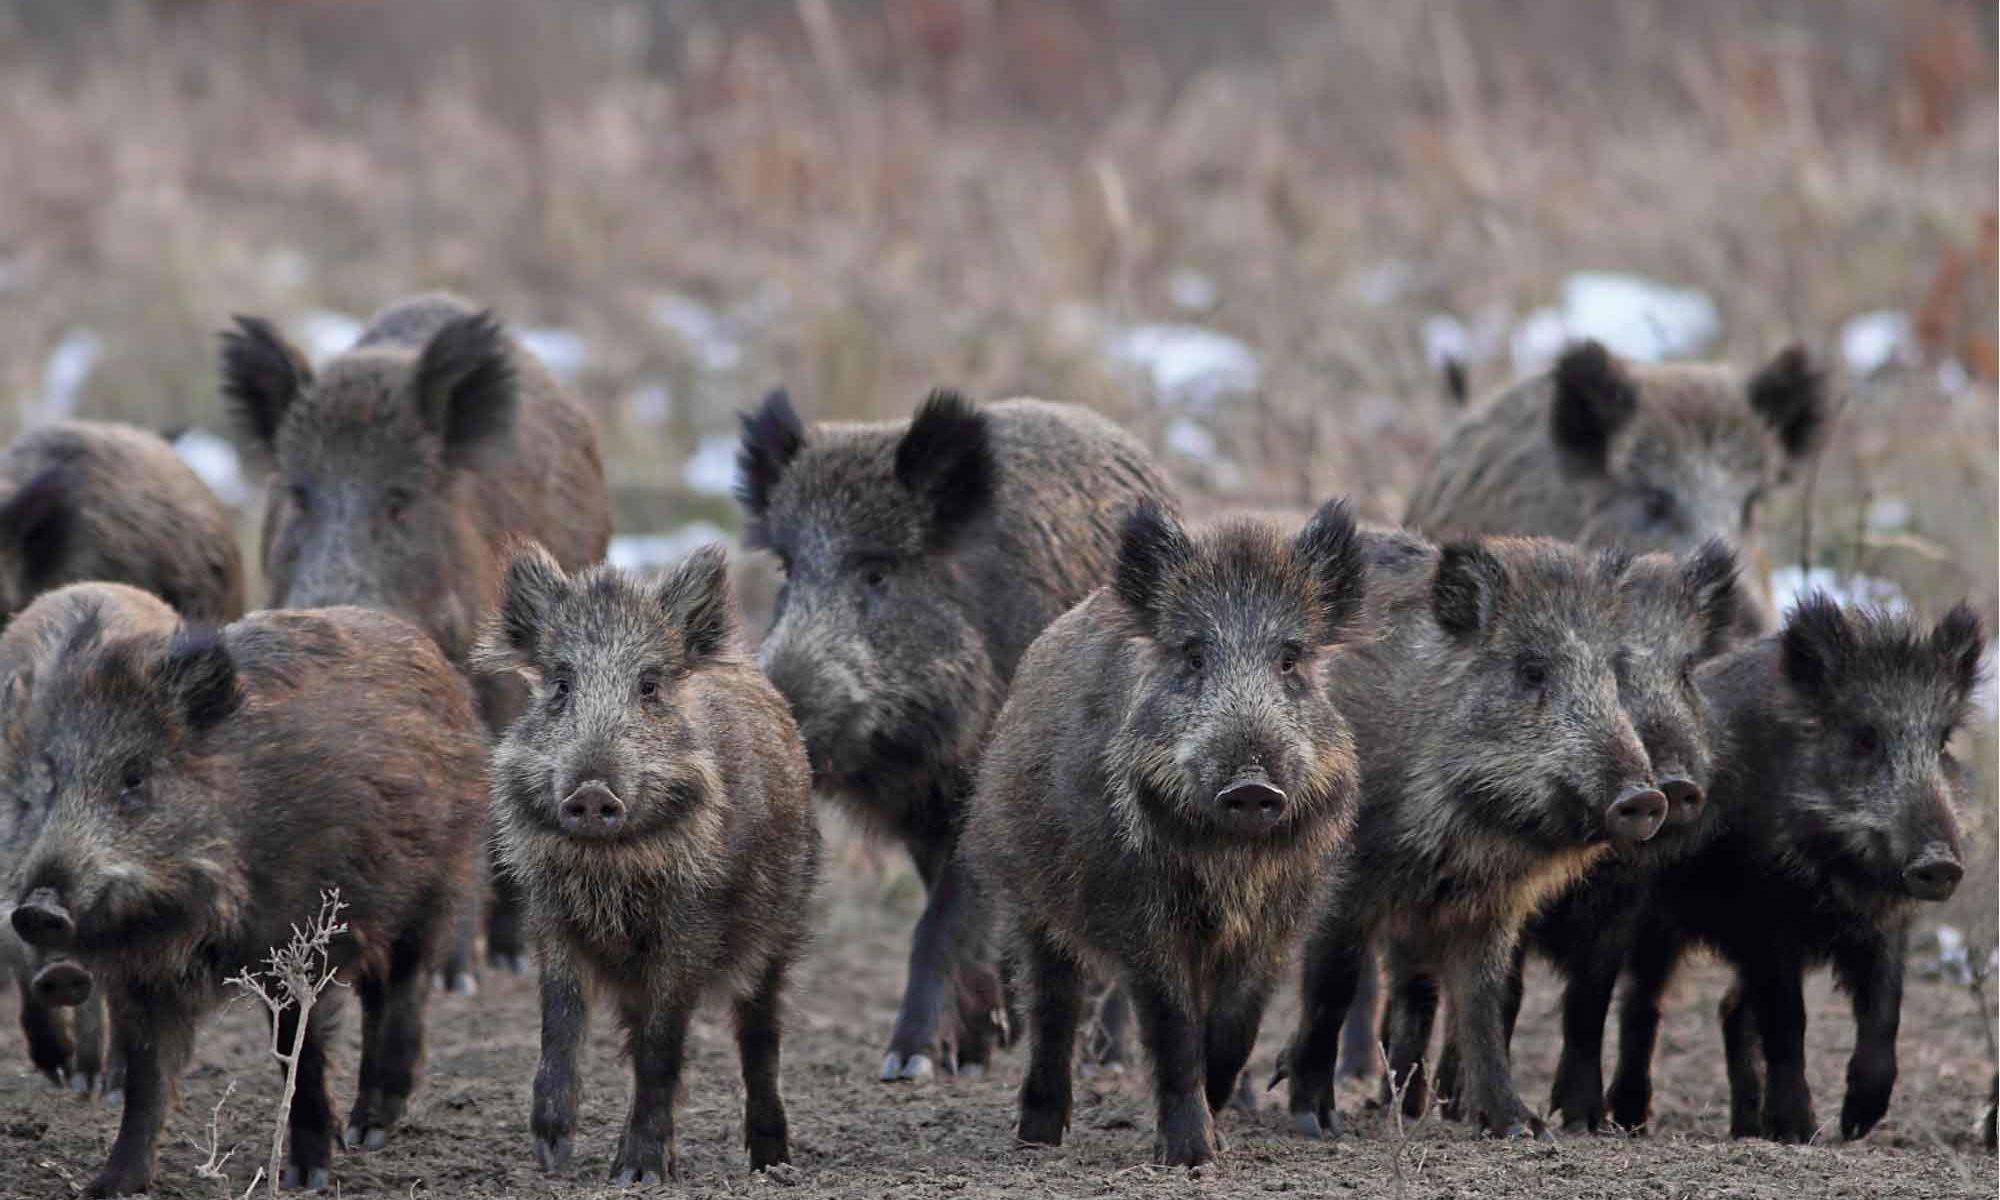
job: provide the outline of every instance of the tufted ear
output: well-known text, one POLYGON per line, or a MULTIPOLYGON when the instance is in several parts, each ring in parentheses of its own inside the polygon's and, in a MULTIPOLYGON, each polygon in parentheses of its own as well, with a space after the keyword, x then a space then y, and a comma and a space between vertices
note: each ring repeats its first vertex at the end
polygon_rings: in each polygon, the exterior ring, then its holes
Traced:
POLYGON ((738 476, 735 495, 747 518, 746 542, 757 546, 765 542, 761 523, 773 493, 788 466, 806 444, 807 431, 784 389, 774 389, 766 395, 756 410, 740 414, 741 440, 737 457, 738 476))
POLYGON ((1318 603, 1322 644, 1335 642, 1361 610, 1365 589, 1366 567, 1350 506, 1345 499, 1332 499, 1321 505, 1294 539, 1294 551, 1312 572, 1318 603))
POLYGON ((691 664, 710 660, 726 652, 736 640, 738 617, 725 548, 720 543, 709 543, 694 550, 659 583, 656 593, 661 610, 679 634, 691 664))
POLYGON ((1156 502, 1150 499, 1141 501, 1124 520, 1114 579, 1116 593, 1147 630, 1156 627, 1159 599, 1169 577, 1186 566, 1194 557, 1194 547, 1180 523, 1156 502))
POLYGON ((473 653, 474 664, 489 671, 523 670, 533 667, 543 630, 569 581, 558 563, 539 543, 523 540, 509 547, 510 559, 503 578, 499 605, 473 653))
POLYGON ((155 681, 193 730, 203 732, 220 723, 236 711, 242 700, 232 656, 220 632, 213 629, 190 629, 184 627, 174 632, 155 671, 155 681))
POLYGON ((1623 366, 1599 343, 1591 339, 1569 349, 1557 361, 1552 371, 1553 397, 1550 428, 1555 443, 1577 461, 1602 470, 1611 437, 1631 419, 1638 405, 1637 388, 1623 366))
POLYGON ((0 506, 0 537, 14 554, 20 570, 20 578, 29 595, 46 589, 69 549, 74 531, 74 472, 68 463, 56 462, 37 472, 0 506))
POLYGON ((223 403, 233 426, 256 447, 267 454, 273 449, 277 434, 292 403, 311 385, 313 374, 303 353, 281 336, 273 324, 262 317, 238 315, 233 319, 237 328, 220 334, 223 403))
POLYGON ((997 467, 986 416, 957 392, 941 389, 932 392, 919 408, 895 449, 894 476, 903 488, 926 503, 930 509, 932 541, 947 542, 970 520, 989 506, 997 483, 997 467))
POLYGON ((1960 602, 1947 612, 1929 636, 1932 646, 1949 671, 1961 695, 1970 697, 1977 691, 1984 669, 1985 635, 1980 617, 1969 605, 1960 602))
POLYGON ((462 465, 476 460, 479 454, 505 441, 513 429, 518 406, 518 394, 507 334, 491 312, 481 312, 455 319, 436 330, 420 355, 411 382, 413 398, 424 424, 443 441, 446 461, 462 465))
POLYGON ((1702 653, 1704 658, 1713 657, 1726 649, 1739 614, 1742 601, 1735 551, 1722 538, 1711 538, 1679 562, 1682 581, 1703 628, 1702 653))
POLYGON ((1504 602, 1508 587, 1505 565, 1489 550, 1476 542, 1447 544, 1441 552, 1432 587, 1432 606, 1435 619, 1441 628, 1454 637, 1471 638, 1489 628, 1504 602))
POLYGON ((1800 692, 1810 696, 1823 696, 1840 678, 1855 650, 1854 634, 1838 604, 1824 593, 1814 592, 1801 599, 1787 617, 1781 635, 1781 663, 1785 676, 1800 692))
POLYGON ((1795 344, 1784 349, 1752 377, 1748 385, 1748 403, 1775 431, 1789 458, 1802 459, 1816 449, 1824 431, 1829 410, 1825 373, 1814 366, 1803 347, 1795 344))

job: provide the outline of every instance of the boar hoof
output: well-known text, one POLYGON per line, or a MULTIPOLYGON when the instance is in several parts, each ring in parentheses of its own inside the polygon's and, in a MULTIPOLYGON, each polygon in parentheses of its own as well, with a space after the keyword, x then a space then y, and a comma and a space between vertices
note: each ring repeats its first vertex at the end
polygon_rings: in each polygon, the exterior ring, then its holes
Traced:
POLYGON ((122 1170, 114 1166, 107 1166, 91 1183, 85 1194, 90 1197, 111 1197, 129 1195, 147 1191, 150 1183, 150 1177, 144 1172, 122 1170))
POLYGON ((1057 1146, 1061 1144, 1067 1124, 1067 1115, 1058 1108, 1024 1108, 1021 1112, 1016 1136, 1020 1142, 1033 1145, 1057 1146))
POLYGON ((343 1133, 343 1146, 350 1151, 378 1151, 386 1145, 386 1129, 377 1125, 365 1128, 350 1124, 343 1133))
POLYGON ((625 1163, 619 1166, 611 1179, 615 1187, 660 1185, 670 1179, 677 1180, 681 1178, 681 1171, 677 1156, 670 1156, 665 1159, 664 1167, 658 1164, 625 1163))
POLYGON ((468 996, 476 996, 479 990, 477 978, 472 972, 465 970, 439 971, 434 977, 434 985, 444 992, 468 996))
POLYGON ((922 1053, 912 1054, 906 1059, 899 1051, 891 1050, 885 1056, 878 1076, 881 1081, 887 1082, 928 1080, 935 1075, 935 1067, 930 1057, 922 1053))
POLYGON ((961 1079, 976 1080, 984 1077, 987 1071, 986 1065, 982 1063, 965 1063, 960 1066, 956 1073, 961 1079))
POLYGON ((565 1135, 552 1139, 538 1137, 534 1138, 534 1153, 539 1166, 544 1172, 555 1173, 566 1169, 571 1158, 573 1147, 573 1139, 569 1136, 565 1135))
POLYGON ((1324 1114, 1316 1114, 1312 1112, 1300 1112, 1292 1115, 1292 1127, 1295 1132, 1303 1136, 1314 1139, 1338 1139, 1341 1135, 1341 1130, 1337 1115, 1329 1111, 1324 1114))
POLYGON ((326 1189, 330 1181, 329 1172, 326 1167, 318 1166, 302 1170, 298 1164, 286 1164, 282 1172, 281 1187, 287 1189, 300 1189, 318 1191, 326 1189))
POLYGON ((107 1086, 101 1096, 102 1103, 108 1108, 113 1108, 122 1106, 124 1099, 124 1092, 122 1087, 107 1086))
POLYGON ((95 1080, 92 1076, 82 1073, 75 1073, 68 1076, 67 1086, 70 1091, 82 1096, 89 1096, 95 1089, 95 1080))
POLYGON ((528 965, 526 955, 520 952, 500 951, 489 953, 488 958, 490 966, 514 975, 521 975, 526 973, 528 965))

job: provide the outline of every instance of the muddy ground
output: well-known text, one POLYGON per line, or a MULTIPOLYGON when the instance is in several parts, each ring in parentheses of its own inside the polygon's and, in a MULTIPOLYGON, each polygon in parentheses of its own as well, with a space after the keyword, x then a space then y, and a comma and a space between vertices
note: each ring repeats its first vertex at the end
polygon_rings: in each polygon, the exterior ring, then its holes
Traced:
MULTIPOLYGON (((1256 1114, 1226 1113, 1218 1122, 1230 1146, 1220 1163, 1195 1174, 1149 1166, 1153 1122, 1143 1067, 1127 1077, 1080 1079, 1073 1131, 1059 1150, 1016 1148, 1009 1134, 1023 1054, 1007 1053, 989 1078, 884 1086, 872 1076, 902 982, 904 941, 919 899, 909 872, 851 848, 835 853, 818 943, 796 978, 784 1059, 796 1168, 776 1178, 751 1177, 738 1139, 741 1093, 727 1022, 718 1014, 698 1022, 680 1136, 685 1179, 665 1190, 684 1194, 848 1197, 1184 1195, 1239 1197, 1287 1194, 1394 1196, 1395 1145, 1385 1118, 1346 1095, 1347 1139, 1314 1145, 1288 1134, 1279 1094, 1261 1096, 1256 1114)), ((1569 1138, 1552 1147, 1475 1141, 1461 1128, 1427 1121, 1411 1132, 1401 1159, 1410 1197, 1917 1197, 1994 1196, 1996 1163, 1978 1147, 1972 1128, 1991 1069, 1974 1002, 1959 987, 1913 979, 1904 1006, 1901 1077, 1890 1115, 1866 1142, 1796 1148, 1727 1139, 1726 1091, 1713 1018, 1723 973, 1708 964, 1684 978, 1663 1035, 1653 1136, 1569 1138)), ((340 1196, 583 1198, 611 1193, 602 1186, 629 1088, 608 1016, 594 1025, 577 1155, 567 1176, 546 1178, 534 1166, 526 1130, 528 1091, 537 1056, 537 1002, 531 978, 490 977, 477 997, 439 996, 432 1002, 428 1075, 386 1151, 336 1158, 340 1196)), ((269 1121, 279 1090, 258 1011, 238 1003, 206 1025, 161 1157, 157 1195, 175 1198, 241 1196, 269 1146, 269 1121), (218 1124, 232 1186, 197 1176, 210 1111, 234 1082, 218 1124)), ((0 1002, 0 1198, 72 1196, 101 1160, 115 1126, 116 1112, 48 1087, 30 1068, 17 1035, 12 995, 0 1002)), ((1821 976, 1809 990, 1812 1083, 1822 1121, 1835 1121, 1850 1030, 1844 1003, 1821 976)), ((1516 1051, 1524 1095, 1545 1098, 1557 1050, 1554 986, 1539 971, 1532 979, 1516 1051)), ((1288 995, 1270 1015, 1251 1067, 1261 1084, 1292 1021, 1288 995)), ((359 1019, 350 1002, 341 1037, 335 1102, 349 1101, 359 1019)))

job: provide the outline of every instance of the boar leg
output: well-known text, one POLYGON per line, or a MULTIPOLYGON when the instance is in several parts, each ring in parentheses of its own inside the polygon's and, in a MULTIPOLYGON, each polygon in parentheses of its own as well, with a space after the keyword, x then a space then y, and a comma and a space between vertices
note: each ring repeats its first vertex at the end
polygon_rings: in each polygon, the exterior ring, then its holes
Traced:
POLYGON ((1643 1132, 1649 1118, 1651 1091, 1650 1067, 1656 1045, 1663 997, 1685 946, 1678 934, 1656 921, 1642 922, 1627 961, 1630 978, 1621 1009, 1618 1061, 1609 1096, 1612 1119, 1619 1127, 1633 1133, 1643 1132))
POLYGON ((1753 1005, 1747 1001, 1744 982, 1739 977, 1725 994, 1717 1009, 1724 1040, 1726 1069, 1731 1093, 1731 1137, 1756 1137, 1761 1131, 1761 1112, 1763 1085, 1753 1005))
POLYGON ((744 1126, 746 1146, 753 1171, 789 1161, 787 1116, 779 1087, 781 1027, 781 997, 785 974, 785 963, 776 960, 768 966, 754 993, 738 1000, 735 1007, 736 1032, 746 1096, 744 1126))
POLYGON ((1333 1095, 1333 1070, 1343 1023, 1350 1009, 1363 969, 1372 967, 1366 934, 1342 923, 1329 923, 1329 927, 1316 927, 1308 941, 1302 973, 1300 1018, 1292 1040, 1282 1055, 1271 1085, 1290 1079, 1289 1108, 1295 1130, 1311 1136, 1339 1137, 1340 1131, 1333 1095))
POLYGON ((1344 1024, 1337 1071, 1337 1078, 1364 1081, 1372 1077, 1380 1064, 1381 1053, 1376 1035, 1377 1011, 1381 996, 1380 974, 1372 948, 1365 955, 1362 969, 1358 976, 1357 987, 1344 1024))
POLYGON ((1766 1071, 1763 1123, 1765 1135, 1772 1140, 1794 1144, 1810 1141, 1815 1131, 1810 1092, 1806 1079, 1804 1041, 1807 1021, 1803 995, 1803 970, 1796 960, 1772 952, 1752 976, 1746 997, 1754 1007, 1758 1038, 1762 1045, 1766 1071))
MULTIPOLYGON (((1229 981, 1219 990, 1206 1019, 1204 1080, 1207 1103, 1211 1113, 1221 1111, 1235 1096, 1237 1082, 1250 1056, 1274 982, 1268 978, 1253 978, 1229 981)), ((1254 1109, 1254 1097, 1248 1107, 1254 1109)))
MULTIPOLYGON (((1430 1094, 1424 1064, 1432 1034, 1439 998, 1436 976, 1404 946, 1392 945, 1387 954, 1390 1002, 1384 1016, 1388 1069, 1382 1080, 1383 1105, 1393 1103, 1397 1089, 1401 1089, 1404 1114, 1418 1118, 1429 1108, 1430 1094)), ((1456 1092, 1456 1061, 1451 1082, 1445 1080, 1446 1063, 1439 1063, 1439 1086, 1456 1092)), ((1455 1042, 1447 1037, 1447 1050, 1455 1049, 1455 1042)))
POLYGON ((399 1119, 414 1088, 423 1046, 423 1015, 431 984, 427 949, 421 938, 408 936, 395 947, 387 979, 362 979, 358 987, 363 1010, 363 1032, 359 1089, 342 1138, 349 1150, 378 1150, 386 1143, 387 1132, 399 1119))
MULTIPOLYGON (((295 1093, 288 1121, 289 1147, 280 1185, 289 1188, 323 1189, 329 1182, 334 1117, 326 1070, 326 1031, 337 1011, 332 993, 325 993, 307 1018, 303 1040, 299 1043, 295 1093)), ((297 1007, 289 1007, 276 1018, 276 1043, 289 1052, 298 1033, 300 1017, 297 1007)))
POLYGON ((1603 1034, 1620 967, 1619 957, 1598 946, 1585 947, 1568 965, 1563 1000, 1563 1045, 1551 1093, 1550 1110, 1562 1112, 1565 1133, 1596 1131, 1604 1119, 1604 1086, 1602 1074, 1603 1034))
POLYGON ((526 956, 521 917, 524 903, 520 886, 505 867, 495 859, 490 866, 492 904, 487 923, 487 958, 490 965, 514 974, 522 974, 526 968, 526 956))
POLYGON ((557 1172, 567 1167, 571 1154, 581 1090, 577 1056, 588 1024, 588 995, 582 979, 568 953, 545 941, 541 949, 541 1055, 532 1090, 531 1125, 536 1159, 544 1171, 557 1172))
POLYGON ((1059 1146, 1071 1116, 1071 1069, 1075 1034, 1083 1009, 1084 979, 1080 963, 1041 929, 1025 927, 1020 938, 1029 991, 1030 1061, 1020 1090, 1017 1135, 1023 1142, 1059 1146))
POLYGON ((1833 960, 1838 979, 1851 994, 1856 1030, 1855 1048, 1849 1061, 1841 1121, 1842 1136, 1850 1141, 1865 1136, 1887 1111, 1897 1073, 1896 1041, 1899 1027, 1906 945, 1905 931, 1899 928, 1884 937, 1845 947, 1833 960))
POLYGON ((118 1131, 105 1165, 85 1193, 94 1197, 126 1195, 147 1190, 154 1172, 157 1139, 165 1119, 173 1084, 179 1077, 191 1053, 195 1012, 185 997, 164 990, 122 994, 111 1004, 116 1043, 125 1057, 125 1100, 118 1131))
POLYGON ((1213 1160, 1216 1150, 1216 1138, 1204 1084, 1205 1054, 1205 1025, 1192 999, 1165 981, 1135 974, 1125 978, 1141 1033, 1153 1064, 1158 1126, 1155 1143, 1155 1161, 1170 1166, 1196 1166, 1213 1160))
POLYGON ((883 1081, 924 1079, 936 1069, 930 1056, 936 1043, 944 990, 956 965, 958 941, 972 898, 972 884, 949 839, 920 834, 911 836, 908 847, 927 888, 926 906, 915 929, 910 953, 908 979, 888 1049, 878 1076, 883 1081))
POLYGON ((614 1161, 612 1179, 616 1186, 657 1184, 680 1178, 674 1110, 679 1095, 687 1034, 694 1008, 677 997, 657 1000, 638 995, 624 1012, 634 1072, 634 1091, 631 1106, 614 1161))
POLYGON ((106 1009, 101 987, 93 987, 91 994, 72 1011, 72 1026, 75 1049, 74 1065, 69 1082, 72 1090, 90 1096, 102 1082, 109 1085, 105 1070, 106 1046, 106 1009))
POLYGON ((1464 947, 1449 964, 1446 977, 1453 1026, 1458 1040, 1462 1062, 1460 1106, 1464 1116, 1489 1134, 1503 1137, 1532 1136, 1543 1140, 1549 1137, 1544 1124, 1522 1101, 1514 1085, 1503 1039, 1507 970, 1512 956, 1488 942, 1464 947))

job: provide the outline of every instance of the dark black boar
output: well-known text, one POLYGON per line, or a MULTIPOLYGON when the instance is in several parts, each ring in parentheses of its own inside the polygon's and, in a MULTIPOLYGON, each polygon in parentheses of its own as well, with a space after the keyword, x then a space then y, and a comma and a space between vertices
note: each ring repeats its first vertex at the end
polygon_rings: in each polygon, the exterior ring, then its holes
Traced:
POLYGON ((1839 1126, 1845 1139, 1862 1138, 1886 1112, 1893 1088, 1907 934, 1917 903, 1949 898, 1963 873, 1957 817, 1965 782, 1948 742, 1964 721, 1979 677, 1986 638, 1976 613, 1959 605, 1927 632, 1907 617, 1842 607, 1815 593, 1789 613, 1782 631, 1705 667, 1699 680, 1715 717, 1721 746, 1712 794, 1720 828, 1698 851, 1663 871, 1630 965, 1634 977, 1622 1011, 1620 1059, 1610 1098, 1613 1120, 1633 1129, 1649 1117, 1651 1059, 1663 990, 1688 944, 1706 943, 1734 968, 1737 980, 1720 1007, 1731 1094, 1731 1134, 1803 1143, 1817 1131, 1805 1073, 1803 975, 1812 966, 1831 963, 1836 981, 1852 998, 1857 1034, 1839 1126))
POLYGON ((612 993, 632 1057, 635 1091, 612 1171, 615 1183, 651 1183, 679 1175, 674 1122, 690 1020, 704 996, 720 995, 732 1001, 746 1092, 745 1137, 753 1170, 788 1161, 787 1120, 778 1085, 781 998, 786 976, 804 938, 820 852, 804 746, 784 700, 754 665, 745 649, 721 546, 700 549, 658 583, 599 566, 567 578, 553 558, 535 547, 518 555, 507 573, 501 610, 480 651, 482 662, 522 672, 534 683, 534 698, 494 753, 495 795, 503 860, 525 887, 542 970, 542 1059, 534 1083, 532 1126, 537 1157, 545 1169, 560 1169, 570 1156, 580 1094, 579 1055, 592 989, 612 993))
MULTIPOLYGON (((222 340, 223 388, 233 419, 272 465, 261 550, 270 608, 355 604, 398 613, 427 632, 454 665, 464 668, 475 636, 496 604, 506 542, 517 537, 537 540, 568 570, 602 559, 611 530, 609 499, 591 417, 493 317, 451 296, 427 295, 399 301, 375 315, 355 346, 315 372, 268 321, 244 316, 222 340)), ((501 877, 488 930, 488 956, 516 970, 522 965, 515 895, 501 877)), ((518 688, 499 678, 476 680, 482 715, 496 736, 521 702, 518 688)), ((469 963, 453 963, 451 986, 470 986, 469 963)))
POLYGON ((1593 340, 1568 349, 1547 372, 1521 381, 1466 413, 1446 435, 1406 509, 1405 523, 1434 537, 1521 534, 1555 537, 1595 548, 1691 553, 1711 537, 1727 538, 1759 576, 1742 594, 1738 633, 1758 635, 1772 625, 1756 521, 1764 496, 1787 481, 1820 441, 1831 407, 1822 374, 1799 346, 1786 349, 1752 375, 1721 364, 1626 364, 1593 340))
POLYGON ((1594 558, 1563 542, 1499 538, 1434 548, 1407 534, 1369 539, 1369 635, 1352 643, 1329 682, 1331 696, 1354 730, 1362 767, 1362 797, 1356 829, 1331 864, 1332 890, 1306 946, 1301 1023, 1280 1064, 1296 1126, 1311 1134, 1337 1132, 1331 1089, 1335 1048, 1369 944, 1380 935, 1387 962, 1389 1088, 1407 1080, 1406 1104, 1417 1113, 1429 1102, 1422 1071, 1440 986, 1451 1002, 1453 1031, 1465 1062, 1462 1103, 1468 1116, 1497 1134, 1545 1133, 1514 1089, 1503 1034, 1508 965, 1522 922, 1612 848, 1650 838, 1666 817, 1667 800, 1653 785, 1651 764, 1618 694, 1619 582, 1630 560, 1610 551, 1594 558))
POLYGON ((1000 900, 1029 992, 1032 1061, 1021 1089, 1019 1135, 1026 1142, 1059 1144, 1070 1119, 1072 1055, 1087 965, 1109 969, 1129 996, 1154 1066, 1159 1121, 1155 1158, 1172 1166, 1206 1163, 1218 1148, 1211 1113, 1227 1102, 1253 1045, 1266 1001, 1318 889, 1322 863, 1351 823, 1358 779, 1352 740, 1323 683, 1345 665, 1334 648, 1360 603, 1362 570, 1351 519, 1343 502, 1330 502, 1291 540, 1266 523, 1236 518, 1191 535, 1158 507, 1143 504, 1126 523, 1114 581, 1051 625, 1025 655, 984 761, 963 847, 986 891, 1000 900))
MULTIPOLYGON (((66 586, 44 593, 15 616, 0 636, 0 757, 10 761, 23 750, 20 741, 36 674, 46 670, 78 633, 87 629, 95 642, 144 633, 164 634, 174 629, 179 617, 156 595, 120 584, 86 583, 66 586)), ((21 997, 20 1016, 32 1063, 52 1082, 89 1094, 101 1082, 115 1090, 105 1071, 104 1007, 101 992, 71 974, 70 984, 83 983, 84 991, 51 995, 47 986, 34 986, 42 971, 69 960, 34 950, 20 941, 9 922, 0 922, 0 962, 17 981, 21 997)), ((32 797, 0 797, 0 812, 19 814, 32 807, 32 797)), ((0 878, 10 873, 12 864, 0 862, 0 878)), ((10 840, 0 838, 0 861, 10 840)), ((0 766, 0 782, 14 777, 0 766)), ((12 819, 0 815, 0 831, 12 819)))
POLYGON ((0 454, 0 623, 19 611, 42 592, 73 582, 102 581, 125 583, 153 593, 191 620, 214 623, 235 619, 245 608, 241 555, 230 517, 214 494, 159 435, 122 424, 76 421, 53 424, 21 435, 0 454))
MULTIPOLYGON (((485 796, 484 744, 465 682, 416 628, 388 614, 348 608, 251 615, 219 631, 188 629, 102 640, 86 621, 35 685, 5 766, 15 800, 5 851, 15 866, 14 930, 35 947, 72 953, 106 992, 116 1048, 126 1057, 125 1104, 117 1140, 88 1194, 102 1196, 146 1190, 153 1175, 156 1141, 201 1016, 231 973, 260 969, 268 952, 319 910, 322 889, 339 888, 350 933, 333 940, 334 963, 360 994, 365 1015, 359 1089, 344 1135, 353 1149, 380 1147, 414 1086, 421 1054, 423 1013, 436 951, 444 947, 469 874, 485 796)), ((285 1181, 318 1188, 328 1181, 334 1121, 325 1068, 326 1020, 307 1024, 292 1115, 285 1181)), ((297 1009, 280 1020, 279 1042, 290 1046, 297 1009)))
POLYGON ((915 931, 906 990, 880 1074, 887 1081, 929 1074, 944 996, 959 961, 957 1016, 944 1065, 983 1066, 996 1023, 985 1014, 1000 1006, 999 981, 979 947, 961 944, 981 923, 964 919, 974 899, 953 851, 981 749, 1020 657, 1043 627, 1111 578, 1120 514, 1141 499, 1167 497, 1168 485, 1141 445, 1084 408, 1016 399, 976 408, 951 392, 935 392, 908 423, 804 425, 781 391, 744 419, 738 494, 747 515, 746 543, 777 555, 787 578, 759 658, 799 719, 818 790, 841 800, 869 826, 903 840, 927 889, 926 909, 915 931))

